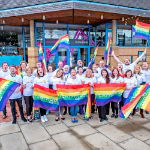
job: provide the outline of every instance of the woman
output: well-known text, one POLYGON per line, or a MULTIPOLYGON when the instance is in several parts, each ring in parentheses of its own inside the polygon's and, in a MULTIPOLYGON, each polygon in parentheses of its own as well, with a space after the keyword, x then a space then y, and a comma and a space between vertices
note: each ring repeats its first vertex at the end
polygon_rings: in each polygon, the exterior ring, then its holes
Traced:
MULTIPOLYGON (((45 75, 43 68, 38 68, 37 71, 37 75, 34 80, 34 84, 37 84, 46 88, 49 88, 49 82, 50 82, 47 76, 48 75, 45 75)), ((46 116, 46 109, 40 108, 41 121, 44 122, 48 121, 47 117, 46 116)))
MULTIPOLYGON (((57 90, 57 84, 65 84, 64 76, 63 73, 63 69, 60 69, 56 71, 56 75, 52 78, 53 88, 55 90, 57 90)), ((56 112, 56 116, 55 121, 59 121, 60 117, 62 120, 66 120, 65 119, 63 116, 63 107, 60 107, 60 112, 56 112)))
POLYGON ((27 62, 23 61, 21 61, 20 66, 17 70, 17 73, 19 76, 20 74, 22 78, 24 78, 22 77, 26 75, 27 62))
POLYGON ((29 122, 32 122, 32 117, 31 112, 32 114, 33 100, 33 88, 34 76, 32 76, 32 68, 28 67, 26 69, 26 73, 27 75, 23 77, 23 94, 26 106, 26 108, 27 118, 29 122))
MULTIPOLYGON (((123 102, 124 104, 126 100, 129 95, 129 94, 132 89, 133 88, 137 86, 137 82, 136 78, 134 78, 131 70, 127 70, 125 73, 124 83, 126 84, 126 89, 123 94, 123 102)), ((133 117, 129 116, 130 119, 133 119, 131 118, 133 117)))
POLYGON ((93 87, 95 82, 96 84, 96 78, 93 76, 92 71, 91 69, 86 69, 86 73, 84 78, 83 81, 84 84, 90 84, 91 88, 90 87, 91 100, 91 104, 92 104, 91 108, 91 112, 94 113, 95 111, 95 99, 94 88, 93 87))
MULTIPOLYGON (((47 75, 50 80, 51 81, 51 79, 54 75, 54 66, 51 64, 48 65, 48 70, 47 75)), ((50 83, 49 87, 51 90, 53 85, 52 82, 50 82, 50 83)))
MULTIPOLYGON (((67 79, 66 84, 69 85, 81 84, 81 80, 77 78, 76 74, 76 70, 74 69, 72 69, 71 72, 71 77, 67 79)), ((78 122, 77 116, 78 110, 79 112, 79 107, 77 106, 74 106, 70 107, 70 112, 72 119, 72 123, 74 123, 78 122)))
POLYGON ((123 79, 125 76, 123 73, 123 69, 122 71, 123 67, 122 64, 118 64, 117 66, 118 72, 119 70, 119 74, 123 79))
MULTIPOLYGON (((107 119, 106 114, 109 114, 109 109, 110 103, 109 103, 104 106, 98 106, 98 110, 100 121, 101 122, 105 121, 103 120, 108 120, 108 117, 107 119)), ((97 83, 98 81, 98 84, 102 83, 105 84, 109 84, 110 82, 109 74, 107 70, 106 69, 102 69, 101 73, 101 77, 99 77, 97 83)))
POLYGON ((96 81, 99 77, 99 75, 97 69, 97 65, 95 64, 93 64, 92 68, 92 72, 93 74, 96 79, 96 81))
MULTIPOLYGON (((141 73, 141 68, 138 64, 136 67, 135 65, 134 73, 133 77, 137 80, 137 84, 138 86, 144 84, 145 84, 146 78, 145 80, 145 75, 141 73)), ((144 114, 143 113, 143 109, 140 109, 140 112, 141 118, 145 118, 144 114)), ((135 115, 136 111, 136 108, 134 108, 132 115, 135 115)))
POLYGON ((76 74, 77 78, 79 78, 81 81, 82 83, 84 76, 83 72, 83 68, 79 66, 78 68, 77 66, 77 76, 76 74))
POLYGON ((65 65, 63 69, 64 71, 64 76, 65 82, 67 79, 70 75, 70 67, 67 65, 65 65))
MULTIPOLYGON (((111 83, 113 83, 118 84, 116 83, 120 84, 118 83, 123 83, 123 78, 120 76, 119 71, 117 68, 115 68, 112 70, 111 83)), ((111 116, 112 118, 116 117, 114 118, 118 118, 118 103, 114 102, 111 102, 111 106, 113 114, 111 116)))

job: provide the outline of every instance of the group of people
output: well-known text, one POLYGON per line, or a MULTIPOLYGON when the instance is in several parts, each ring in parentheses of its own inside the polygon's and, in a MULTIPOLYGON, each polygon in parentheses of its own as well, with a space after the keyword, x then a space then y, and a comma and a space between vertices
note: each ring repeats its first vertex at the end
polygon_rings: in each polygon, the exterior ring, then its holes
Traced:
MULTIPOLYGON (((57 90, 57 84, 75 85, 78 84, 90 84, 91 88, 90 92, 92 105, 91 108, 91 112, 94 113, 98 112, 99 117, 101 122, 109 119, 106 117, 110 114, 110 110, 112 110, 111 118, 118 118, 119 111, 124 104, 125 100, 127 99, 131 89, 139 85, 144 84, 150 84, 150 71, 147 62, 142 62, 142 65, 137 64, 146 52, 146 51, 130 65, 130 59, 125 59, 124 63, 120 61, 118 57, 117 58, 113 51, 112 55, 119 64, 115 67, 108 68, 103 60, 100 61, 99 64, 93 64, 92 68, 84 67, 82 60, 78 60, 76 68, 71 68, 67 65, 64 66, 62 61, 58 63, 58 67, 56 70, 54 64, 49 64, 46 72, 42 67, 42 63, 40 62, 37 63, 37 67, 34 71, 25 61, 22 61, 19 68, 16 68, 16 66, 9 66, 5 61, 2 65, 0 73, 0 78, 2 78, 16 82, 20 83, 20 85, 10 97, 9 100, 13 119, 12 123, 16 125, 16 101, 18 105, 21 118, 25 123, 26 121, 33 122, 33 99, 34 83, 44 87, 52 89, 57 90), (126 83, 126 89, 122 95, 122 99, 120 103, 113 102, 109 103, 104 106, 95 106, 95 98, 93 86, 96 83, 100 84, 103 83, 107 84, 112 83, 126 83), (25 112, 27 116, 27 119, 24 114, 25 112)), ((86 105, 82 105, 78 106, 74 106, 69 108, 67 107, 60 107, 59 111, 55 112, 56 117, 55 118, 55 122, 61 119, 64 120, 67 113, 71 114, 71 119, 72 123, 78 122, 77 115, 79 113, 84 116, 86 108, 86 105)), ((48 121, 47 113, 51 113, 43 108, 39 108, 41 117, 41 121, 44 122, 48 121)), ((5 119, 7 116, 7 108, 5 107, 3 111, 3 118, 5 119)), ((144 112, 141 108, 140 114, 143 119, 145 111, 144 112)), ((137 112, 136 107, 130 116, 130 118, 137 112)))

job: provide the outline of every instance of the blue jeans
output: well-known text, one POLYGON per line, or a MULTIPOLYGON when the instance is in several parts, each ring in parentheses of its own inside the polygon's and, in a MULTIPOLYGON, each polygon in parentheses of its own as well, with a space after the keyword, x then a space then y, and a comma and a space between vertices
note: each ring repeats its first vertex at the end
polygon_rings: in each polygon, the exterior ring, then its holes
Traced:
POLYGON ((59 117, 61 115, 63 115, 63 106, 61 106, 59 111, 56 112, 56 116, 59 117))
POLYGON ((77 116, 77 114, 79 110, 79 106, 73 106, 71 107, 70 108, 70 113, 72 118, 76 118, 77 116))

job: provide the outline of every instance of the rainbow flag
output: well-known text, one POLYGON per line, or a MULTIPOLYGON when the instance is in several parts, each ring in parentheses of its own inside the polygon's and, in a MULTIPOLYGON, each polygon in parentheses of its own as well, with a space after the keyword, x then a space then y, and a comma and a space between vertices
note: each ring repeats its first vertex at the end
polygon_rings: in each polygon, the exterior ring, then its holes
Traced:
POLYGON ((122 107, 120 113, 120 117, 124 119, 128 118, 128 117, 136 106, 144 93, 148 85, 144 84, 146 85, 141 85, 132 89, 126 101, 125 102, 124 106, 122 107))
POLYGON ((147 87, 144 94, 141 98, 139 102, 138 103, 137 107, 145 110, 149 112, 150 112, 150 86, 147 86, 147 87))
POLYGON ((43 87, 39 85, 35 84, 34 87, 34 92, 33 96, 34 102, 34 107, 39 108, 43 108, 47 110, 56 111, 60 110, 59 109, 59 106, 57 92, 56 90, 52 90, 48 88, 43 87))
POLYGON ((96 105, 99 106, 103 106, 109 103, 110 102, 120 102, 121 100, 122 93, 123 93, 126 87, 126 84, 94 84, 94 90, 96 101, 96 105))
POLYGON ((87 104, 88 97, 89 93, 90 86, 88 84, 85 84, 81 85, 57 85, 58 97, 60 107, 61 106, 74 106, 78 105, 87 104))
POLYGON ((55 55, 57 51, 61 48, 64 48, 69 50, 70 52, 70 45, 69 36, 67 33, 66 35, 61 37, 55 44, 51 49, 50 52, 51 55, 55 55))
POLYGON ((20 84, 18 83, 7 80, 0 78, 0 110, 1 112, 4 108, 9 98, 13 93, 16 89, 16 88, 20 86, 20 84))
POLYGON ((135 34, 132 36, 139 38, 141 38, 147 40, 149 39, 150 29, 150 24, 145 24, 147 23, 139 22, 137 19, 136 21, 136 25, 134 26, 132 26, 132 32, 135 34))
POLYGON ((93 63, 94 64, 97 53, 98 49, 98 45, 95 50, 94 54, 91 59, 88 65, 88 68, 92 68, 93 63))
POLYGON ((106 60, 108 66, 109 64, 109 56, 112 52, 112 42, 111 38, 109 38, 107 44, 106 48, 104 52, 104 60, 106 60))
POLYGON ((42 63, 42 68, 43 66, 44 71, 47 71, 46 66, 46 61, 44 55, 43 48, 42 47, 42 43, 40 42, 38 54, 38 61, 42 63))

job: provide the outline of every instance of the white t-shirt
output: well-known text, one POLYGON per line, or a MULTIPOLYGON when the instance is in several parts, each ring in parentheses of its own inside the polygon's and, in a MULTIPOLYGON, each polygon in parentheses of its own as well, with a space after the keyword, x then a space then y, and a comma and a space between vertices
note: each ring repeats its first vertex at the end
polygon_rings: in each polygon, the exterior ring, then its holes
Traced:
POLYGON ((37 84, 46 88, 49 88, 49 85, 50 81, 47 75, 46 75, 42 77, 35 77, 33 84, 37 84))
POLYGON ((26 96, 32 96, 33 94, 33 90, 32 85, 33 87, 34 79, 36 77, 32 76, 28 77, 30 76, 24 76, 23 79, 23 84, 26 85, 26 88, 23 89, 23 95, 26 96))
POLYGON ((93 72, 95 73, 92 73, 96 79, 96 82, 97 80, 100 76, 98 72, 97 73, 93 72))
POLYGON ((125 90, 123 95, 125 99, 126 98, 127 98, 129 94, 133 87, 134 88, 136 85, 137 87, 137 80, 133 77, 129 78, 124 78, 124 82, 126 85, 126 90, 125 90))
POLYGON ((77 74, 76 77, 81 80, 81 82, 84 80, 85 74, 79 75, 81 74, 77 74))
POLYGON ((123 69, 122 67, 122 70, 124 74, 127 70, 131 70, 133 72, 136 65, 135 63, 132 63, 128 65, 122 64, 123 69))
POLYGON ((150 84, 150 70, 149 69, 147 70, 141 70, 141 73, 144 74, 145 78, 145 81, 143 82, 147 82, 145 83, 150 84))
POLYGON ((46 73, 48 80, 49 78, 49 84, 52 84, 52 79, 54 76, 54 72, 48 72, 46 73))
POLYGON ((106 79, 102 77, 99 77, 97 80, 98 83, 101 83, 106 84, 106 79))
POLYGON ((56 90, 57 89, 56 85, 59 84, 65 84, 65 80, 60 78, 55 77, 51 78, 53 80, 51 80, 53 84, 53 89, 56 90))
POLYGON ((73 80, 70 76, 70 78, 68 78, 65 84, 70 85, 75 85, 82 84, 80 79, 77 78, 77 77, 74 79, 73 80))
POLYGON ((96 78, 95 77, 91 78, 90 78, 85 77, 83 80, 84 84, 90 84, 91 86, 90 90, 92 95, 93 93, 94 95, 94 90, 93 86, 95 82, 96 84, 96 78))
POLYGON ((0 70, 0 78, 4 78, 10 74, 10 71, 8 70, 6 71, 0 70))
POLYGON ((101 73, 102 70, 105 69, 107 70, 110 75, 111 73, 111 72, 108 68, 104 67, 102 67, 104 68, 101 67, 97 68, 97 69, 99 76, 102 76, 101 73))
POLYGON ((115 78, 117 77, 113 78, 111 76, 110 81, 112 83, 123 83, 124 82, 123 78, 119 76, 120 77, 115 78))
MULTIPOLYGON (((10 75, 9 75, 4 78, 7 80, 8 80, 22 84, 22 77, 19 75, 15 75, 17 76, 13 77, 10 75)), ((17 99, 22 97, 21 91, 18 89, 21 87, 18 87, 10 97, 9 99, 17 99)))
POLYGON ((134 76, 133 76, 137 81, 137 85, 140 85, 147 80, 145 80, 145 75, 143 74, 134 74, 134 76))

